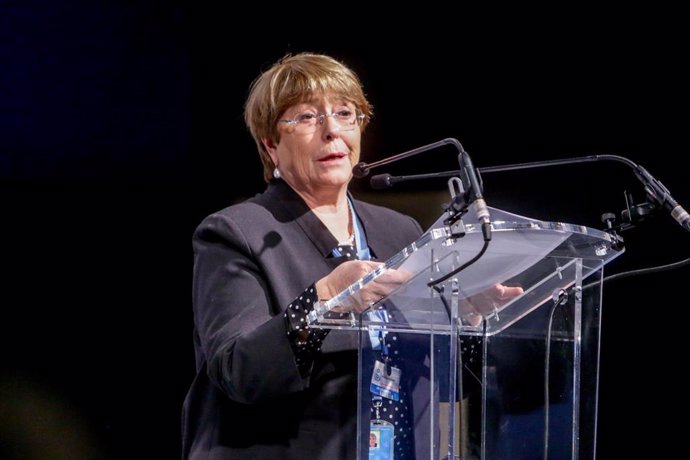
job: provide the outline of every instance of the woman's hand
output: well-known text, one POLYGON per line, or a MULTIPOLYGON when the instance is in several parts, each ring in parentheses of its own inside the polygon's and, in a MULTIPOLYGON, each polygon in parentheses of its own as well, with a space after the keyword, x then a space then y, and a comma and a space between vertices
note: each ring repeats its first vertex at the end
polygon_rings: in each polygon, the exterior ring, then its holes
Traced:
POLYGON ((410 277, 410 273, 403 270, 398 270, 390 268, 385 268, 384 263, 366 260, 355 260, 345 262, 334 269, 330 274, 316 282, 316 288, 319 299, 329 299, 335 296, 354 283, 370 273, 380 269, 379 274, 362 286, 356 294, 351 297, 352 303, 347 305, 357 313, 361 313, 375 303, 388 295, 407 281, 410 277))
POLYGON ((461 315, 465 319, 473 326, 478 326, 481 322, 483 317, 487 316, 497 311, 512 300, 524 293, 523 287, 512 287, 501 284, 497 284, 480 293, 462 300, 460 304, 461 315))

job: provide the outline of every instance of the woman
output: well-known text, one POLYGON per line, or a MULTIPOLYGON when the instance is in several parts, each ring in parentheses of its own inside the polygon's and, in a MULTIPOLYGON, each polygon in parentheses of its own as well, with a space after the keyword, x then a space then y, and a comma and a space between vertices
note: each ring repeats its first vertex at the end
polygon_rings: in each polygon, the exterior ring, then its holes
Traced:
MULTIPOLYGON (((193 237, 194 259, 193 294, 197 374, 185 401, 183 413, 183 457, 191 459, 350 459, 356 457, 357 375, 357 336, 349 331, 309 328, 306 316, 317 300, 329 299, 382 263, 370 259, 386 260, 419 237, 423 231, 414 219, 389 209, 354 200, 348 192, 353 166, 359 161, 361 135, 373 114, 357 76, 348 67, 328 56, 306 53, 284 57, 254 81, 245 108, 245 120, 257 145, 268 188, 260 195, 206 217, 196 230, 193 237)), ((405 273, 390 269, 362 288, 356 311, 361 312, 405 281, 405 273)))

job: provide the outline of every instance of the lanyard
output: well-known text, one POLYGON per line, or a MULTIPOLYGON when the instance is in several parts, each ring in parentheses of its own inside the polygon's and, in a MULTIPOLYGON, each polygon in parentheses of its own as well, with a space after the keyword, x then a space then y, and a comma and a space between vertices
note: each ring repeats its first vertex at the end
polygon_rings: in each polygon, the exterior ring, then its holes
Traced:
MULTIPOLYGON (((354 207, 349 197, 348 198, 350 211, 353 224, 354 237, 358 260, 371 260, 371 253, 367 243, 366 236, 363 229, 363 225, 354 211, 354 207)), ((372 348, 376 350, 381 350, 385 357, 388 353, 387 347, 384 340, 385 334, 382 329, 377 331, 373 330, 369 332, 372 348)), ((387 322, 387 312, 384 310, 375 310, 368 313, 369 317, 372 321, 387 322)), ((336 246, 332 252, 334 256, 338 257, 343 256, 336 246)))
MULTIPOLYGON (((354 207, 349 197, 348 198, 349 206, 351 214, 351 218, 353 223, 354 238, 357 251, 357 260, 371 260, 371 254, 361 222, 355 212, 354 207)), ((333 249, 332 254, 337 257, 343 256, 337 247, 333 249)))
POLYGON ((353 225, 354 234, 355 238, 355 244, 357 251, 357 258, 360 260, 371 260, 371 255, 363 228, 362 224, 355 212, 353 204, 350 201, 350 208, 353 225))

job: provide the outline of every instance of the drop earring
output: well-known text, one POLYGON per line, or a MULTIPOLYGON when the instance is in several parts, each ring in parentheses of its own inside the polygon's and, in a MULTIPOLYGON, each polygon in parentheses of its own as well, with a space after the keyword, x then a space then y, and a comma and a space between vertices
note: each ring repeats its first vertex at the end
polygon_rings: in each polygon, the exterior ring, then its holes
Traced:
POLYGON ((273 177, 276 179, 280 179, 281 177, 281 175, 279 170, 276 166, 273 171, 273 177))

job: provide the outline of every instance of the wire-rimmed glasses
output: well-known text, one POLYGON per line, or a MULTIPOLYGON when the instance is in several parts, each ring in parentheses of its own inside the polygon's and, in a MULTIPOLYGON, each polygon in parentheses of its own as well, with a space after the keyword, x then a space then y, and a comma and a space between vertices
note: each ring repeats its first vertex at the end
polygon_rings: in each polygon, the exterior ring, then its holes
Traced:
POLYGON ((282 119, 278 121, 284 123, 292 127, 296 132, 303 133, 310 133, 315 132, 318 128, 324 124, 326 118, 331 116, 340 130, 345 131, 353 130, 356 124, 361 124, 365 117, 365 115, 357 112, 356 110, 349 108, 345 108, 333 112, 329 114, 323 113, 316 113, 315 111, 309 110, 298 114, 294 117, 290 119, 282 119))

